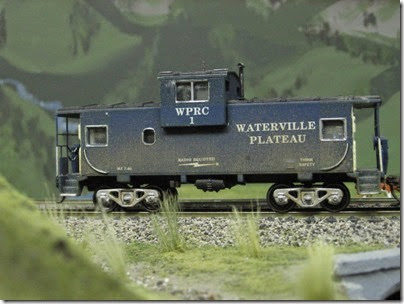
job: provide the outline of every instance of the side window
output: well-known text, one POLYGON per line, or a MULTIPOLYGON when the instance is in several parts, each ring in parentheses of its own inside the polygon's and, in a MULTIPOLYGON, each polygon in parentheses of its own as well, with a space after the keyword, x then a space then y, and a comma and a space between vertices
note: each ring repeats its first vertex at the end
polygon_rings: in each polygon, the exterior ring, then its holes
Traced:
POLYGON ((151 128, 143 129, 142 140, 145 145, 153 145, 155 142, 156 141, 155 130, 151 128))
POLYGON ((102 126, 96 125, 98 126, 86 126, 86 146, 95 147, 103 146, 107 146, 108 144, 108 133, 107 126, 102 125, 102 126))
POLYGON ((320 139, 324 141, 342 141, 346 140, 347 136, 346 125, 346 120, 343 118, 330 119, 326 118, 328 119, 321 119, 320 122, 320 139))
POLYGON ((192 81, 188 82, 176 82, 176 103, 182 103, 203 102, 207 102, 209 98, 209 85, 208 81, 192 81))

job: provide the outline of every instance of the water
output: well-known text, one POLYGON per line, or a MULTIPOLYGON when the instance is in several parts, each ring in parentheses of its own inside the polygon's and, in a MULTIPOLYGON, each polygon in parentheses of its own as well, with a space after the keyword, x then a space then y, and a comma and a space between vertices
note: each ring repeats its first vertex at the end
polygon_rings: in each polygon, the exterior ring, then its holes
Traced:
POLYGON ((11 85, 15 87, 16 91, 21 98, 34 104, 41 107, 42 108, 53 113, 54 113, 59 109, 63 107, 62 102, 58 100, 50 101, 48 101, 42 100, 38 98, 30 92, 27 89, 23 83, 17 80, 9 78, 4 78, 6 79, 0 79, 0 85, 11 85))

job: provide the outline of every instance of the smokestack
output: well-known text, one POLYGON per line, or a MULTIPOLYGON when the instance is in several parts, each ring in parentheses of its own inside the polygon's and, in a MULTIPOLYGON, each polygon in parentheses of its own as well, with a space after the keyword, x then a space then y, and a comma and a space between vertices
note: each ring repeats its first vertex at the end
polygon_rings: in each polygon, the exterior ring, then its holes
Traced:
POLYGON ((240 95, 241 99, 244 99, 244 64, 240 62, 241 63, 238 63, 239 72, 240 88, 240 95))

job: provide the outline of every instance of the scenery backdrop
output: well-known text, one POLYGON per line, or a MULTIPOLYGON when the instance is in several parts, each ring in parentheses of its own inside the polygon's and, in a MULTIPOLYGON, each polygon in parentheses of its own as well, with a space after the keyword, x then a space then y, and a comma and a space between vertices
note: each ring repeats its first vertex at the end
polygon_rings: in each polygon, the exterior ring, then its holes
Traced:
MULTIPOLYGON (((389 138, 390 157, 389 174, 400 174, 400 6, 398 0, 209 0, 205 1, 189 0, 0 0, 0 174, 22 192, 36 198, 51 197, 55 191, 55 132, 54 111, 61 106, 96 104, 159 102, 159 86, 156 73, 163 70, 184 71, 218 68, 236 69, 237 62, 246 64, 245 75, 246 97, 296 97, 355 95, 381 95, 383 102, 381 110, 381 133, 389 138)), ((357 117, 358 135, 359 167, 374 167, 375 155, 372 149, 372 133, 373 119, 371 111, 361 111, 357 117)))

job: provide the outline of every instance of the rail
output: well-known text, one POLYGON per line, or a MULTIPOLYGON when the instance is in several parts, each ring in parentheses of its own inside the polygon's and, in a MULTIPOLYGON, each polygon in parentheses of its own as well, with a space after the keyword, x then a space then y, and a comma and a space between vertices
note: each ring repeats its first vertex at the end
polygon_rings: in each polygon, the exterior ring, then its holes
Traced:
MULTIPOLYGON (((259 210, 265 212, 272 212, 264 199, 252 199, 248 200, 244 199, 225 199, 227 200, 218 199, 202 200, 195 199, 191 200, 179 200, 179 207, 182 212, 225 212, 232 211, 234 207, 238 210, 249 212, 259 210)), ((400 210, 400 205, 394 198, 352 198, 350 204, 346 209, 346 211, 360 211, 364 212, 379 211, 395 211, 400 210)), ((84 201, 66 199, 63 204, 58 204, 54 201, 38 200, 35 201, 39 209, 52 209, 70 211, 94 211, 94 206, 91 200, 82 200, 84 201)), ((318 212, 325 211, 321 208, 304 208, 297 206, 290 211, 295 212, 318 212)), ((134 212, 141 212, 146 210, 141 206, 137 206, 132 209, 127 211, 134 212)))

